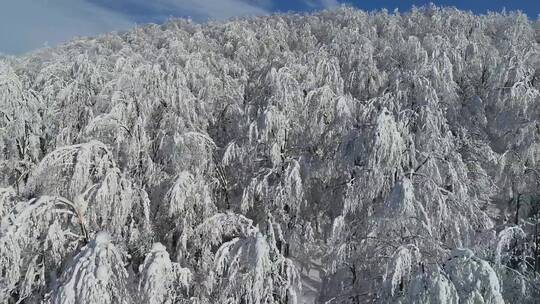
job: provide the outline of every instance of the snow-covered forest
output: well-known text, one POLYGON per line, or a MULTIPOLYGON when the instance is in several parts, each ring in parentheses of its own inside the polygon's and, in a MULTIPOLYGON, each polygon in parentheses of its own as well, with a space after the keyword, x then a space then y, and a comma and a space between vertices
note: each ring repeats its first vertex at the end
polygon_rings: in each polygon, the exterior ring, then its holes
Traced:
POLYGON ((0 56, 0 302, 65 304, 88 303, 191 303, 260 304, 329 303, 540 303, 540 24, 521 13, 491 13, 481 16, 451 8, 427 6, 406 13, 368 12, 345 7, 307 15, 287 14, 199 24, 185 19, 171 20, 164 24, 140 26, 130 31, 76 39, 63 45, 16 57, 0 56))

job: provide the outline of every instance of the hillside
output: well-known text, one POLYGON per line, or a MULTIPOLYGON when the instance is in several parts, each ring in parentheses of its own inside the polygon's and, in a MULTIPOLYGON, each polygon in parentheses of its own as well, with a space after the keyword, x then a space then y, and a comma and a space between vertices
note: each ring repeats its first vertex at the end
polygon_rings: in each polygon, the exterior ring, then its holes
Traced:
POLYGON ((292 303, 539 303, 540 295, 540 25, 520 13, 492 13, 481 16, 451 8, 428 6, 405 13, 371 12, 343 8, 306 15, 287 14, 200 24, 181 19, 92 38, 80 38, 60 46, 17 57, 0 57, 0 303, 198 303, 259 304, 292 303))

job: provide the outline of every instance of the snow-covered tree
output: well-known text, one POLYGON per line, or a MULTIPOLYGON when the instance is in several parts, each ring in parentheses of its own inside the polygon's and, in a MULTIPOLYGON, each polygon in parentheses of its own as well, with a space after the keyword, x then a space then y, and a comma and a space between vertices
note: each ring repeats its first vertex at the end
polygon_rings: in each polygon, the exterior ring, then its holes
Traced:
POLYGON ((5 193, 2 203, 11 207, 3 218, 0 227, 0 270, 2 274, 2 283, 0 291, 0 299, 4 302, 9 302, 10 297, 15 294, 17 299, 26 299, 31 302, 36 301, 50 288, 54 286, 56 278, 61 271, 66 259, 82 244, 88 239, 88 233, 84 219, 77 206, 73 203, 61 197, 43 196, 26 201, 14 195, 7 197, 5 193))
POLYGON ((76 303, 132 303, 132 287, 128 273, 124 267, 124 258, 121 250, 117 249, 111 242, 109 235, 103 232, 98 232, 93 240, 92 240, 75 255, 64 271, 60 280, 58 288, 54 290, 51 296, 51 303, 63 304, 76 303))
POLYGON ((182 303, 495 303, 510 302, 537 303, 540 298, 540 102, 540 56, 538 22, 519 12, 489 13, 485 15, 429 5, 404 12, 365 12, 347 6, 303 15, 286 14, 203 23, 174 18, 160 25, 144 25, 125 32, 76 39, 62 45, 19 56, 0 56, 0 302, 11 303, 128 303, 139 302, 182 303))
POLYGON ((159 243, 154 243, 144 262, 140 267, 141 276, 138 287, 139 300, 145 303, 158 303, 163 304, 176 303, 175 301, 182 296, 182 289, 185 289, 184 292, 188 292, 190 283, 192 276, 191 272, 187 269, 182 267, 178 264, 171 261, 165 247, 159 243))

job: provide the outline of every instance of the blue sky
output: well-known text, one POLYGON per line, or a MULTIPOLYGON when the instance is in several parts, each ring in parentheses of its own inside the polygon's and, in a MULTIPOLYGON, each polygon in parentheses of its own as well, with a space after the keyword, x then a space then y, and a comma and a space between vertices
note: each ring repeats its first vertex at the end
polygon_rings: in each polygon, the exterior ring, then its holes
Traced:
POLYGON ((153 22, 160 23, 170 17, 189 17, 196 21, 221 20, 237 16, 256 15, 265 15, 277 12, 285 12, 289 11, 304 12, 333 7, 343 3, 367 10, 386 8, 391 11, 397 8, 404 13, 414 5, 419 6, 432 2, 438 5, 453 6, 478 13, 484 13, 488 10, 500 11, 504 7, 508 10, 522 9, 531 18, 537 19, 540 12, 540 0, 452 0, 441 1, 373 0, 179 0, 0 0, 0 53, 19 54, 47 46, 52 46, 77 36, 94 35, 110 31, 128 29, 138 24, 153 22))

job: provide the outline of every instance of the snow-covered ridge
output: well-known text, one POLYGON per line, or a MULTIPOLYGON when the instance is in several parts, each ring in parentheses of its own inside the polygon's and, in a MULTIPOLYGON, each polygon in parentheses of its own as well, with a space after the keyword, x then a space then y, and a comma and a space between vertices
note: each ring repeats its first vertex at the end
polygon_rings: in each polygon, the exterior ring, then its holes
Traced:
POLYGON ((367 12, 346 8, 306 15, 280 15, 199 25, 182 19, 136 28, 129 32, 75 40, 61 46, 20 57, 0 57, 0 303, 226 303, 230 304, 315 303, 538 303, 540 299, 540 71, 539 24, 520 13, 477 15, 453 9, 428 6, 407 13, 367 12))

